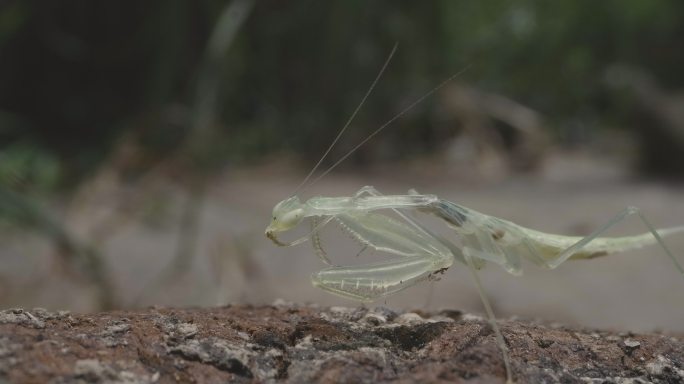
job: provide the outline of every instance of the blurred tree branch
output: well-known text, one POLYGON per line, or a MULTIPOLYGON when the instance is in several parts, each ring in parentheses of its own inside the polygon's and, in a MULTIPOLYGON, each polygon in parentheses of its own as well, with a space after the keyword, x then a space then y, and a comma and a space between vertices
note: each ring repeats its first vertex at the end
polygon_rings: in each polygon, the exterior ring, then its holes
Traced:
POLYGON ((76 239, 61 221, 56 219, 37 203, 34 198, 24 196, 0 185, 0 216, 11 221, 15 226, 36 232, 52 240, 57 248, 57 254, 64 259, 66 265, 77 270, 80 276, 86 279, 97 290, 98 302, 100 309, 112 309, 119 305, 114 288, 101 256, 94 247, 76 239))

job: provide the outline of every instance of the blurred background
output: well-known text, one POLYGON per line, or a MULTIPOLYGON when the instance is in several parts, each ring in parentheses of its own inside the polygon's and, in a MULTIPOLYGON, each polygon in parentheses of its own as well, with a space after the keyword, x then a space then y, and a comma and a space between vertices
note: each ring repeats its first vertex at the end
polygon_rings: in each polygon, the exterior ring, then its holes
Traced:
MULTIPOLYGON (((684 46, 684 2, 673 0, 636 0, 553 2, 492 0, 476 2, 347 1, 197 0, 38 3, 26 0, 7 0, 0 4, 0 307, 40 307, 86 311, 154 305, 205 306, 233 303, 269 304, 276 299, 332 305, 357 305, 311 287, 308 275, 323 267, 308 244, 279 249, 262 235, 274 204, 290 195, 323 153, 364 95, 396 41, 400 48, 367 103, 318 171, 324 171, 377 128, 455 72, 466 71, 372 139, 316 184, 299 193, 300 197, 351 195, 364 185, 373 185, 386 194, 401 194, 412 188, 536 229, 571 235, 587 234, 628 205, 639 206, 657 227, 684 225, 684 46)), ((640 330, 684 331, 684 283, 660 248, 653 247, 590 261, 570 262, 551 272, 528 265, 523 277, 511 276, 496 266, 485 269, 481 276, 499 317, 516 316, 585 325, 640 330)), ((410 309, 456 308, 477 313, 483 312, 468 271, 456 264, 438 283, 420 285, 377 304, 410 309)), ((375 258, 331 225, 324 235, 324 246, 333 260, 359 263, 375 258)), ((644 233, 646 229, 635 217, 610 231, 610 235, 644 233)), ((684 261, 684 236, 667 238, 672 250, 684 261)))

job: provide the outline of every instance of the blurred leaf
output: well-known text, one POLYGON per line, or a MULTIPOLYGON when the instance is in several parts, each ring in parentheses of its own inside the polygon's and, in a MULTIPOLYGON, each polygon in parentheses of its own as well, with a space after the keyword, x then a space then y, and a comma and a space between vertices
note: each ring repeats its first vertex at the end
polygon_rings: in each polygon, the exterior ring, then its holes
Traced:
POLYGON ((0 185, 20 191, 31 191, 31 193, 52 191, 59 181, 60 173, 60 165, 57 158, 53 157, 46 150, 27 144, 16 144, 0 150, 0 185))

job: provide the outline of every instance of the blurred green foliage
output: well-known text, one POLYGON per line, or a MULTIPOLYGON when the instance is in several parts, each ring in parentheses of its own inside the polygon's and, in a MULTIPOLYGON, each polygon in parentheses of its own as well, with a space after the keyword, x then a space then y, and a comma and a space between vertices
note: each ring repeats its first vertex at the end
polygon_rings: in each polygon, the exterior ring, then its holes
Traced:
POLYGON ((27 193, 38 193, 52 190, 59 180, 60 172, 59 164, 58 160, 49 154, 49 151, 44 150, 31 144, 16 143, 6 147, 0 152, 0 185, 8 186, 15 190, 27 193))
MULTIPOLYGON (((258 0, 214 74, 219 91, 209 151, 217 164, 250 161, 269 153, 294 152, 308 160, 317 158, 361 98, 395 41, 401 42, 399 53, 339 150, 347 149, 417 96, 466 65, 473 64, 461 80, 488 91, 504 94, 547 115, 558 140, 571 140, 596 127, 619 126, 630 130, 629 108, 624 98, 616 98, 604 83, 605 69, 616 63, 628 63, 652 73, 668 90, 683 87, 684 2, 673 0, 633 0, 548 2, 539 0, 437 1, 298 1, 258 0)), ((164 157, 182 145, 192 133, 198 79, 207 68, 201 64, 206 45, 226 1, 210 0, 122 1, 110 2, 76 1, 43 3, 26 0, 8 0, 0 6, 0 174, 5 181, 10 173, 50 186, 58 174, 64 184, 77 180, 97 166, 121 138, 132 135, 153 156, 164 157)), ((382 136, 397 147, 394 157, 433 150, 440 140, 429 129, 429 113, 402 120, 382 136)))

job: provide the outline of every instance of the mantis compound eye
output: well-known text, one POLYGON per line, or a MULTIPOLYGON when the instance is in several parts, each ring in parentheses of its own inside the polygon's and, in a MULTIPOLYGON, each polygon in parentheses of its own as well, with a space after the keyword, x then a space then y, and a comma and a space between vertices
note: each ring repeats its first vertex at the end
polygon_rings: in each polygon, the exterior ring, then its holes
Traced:
POLYGON ((271 233, 283 232, 295 227, 299 224, 304 217, 304 211, 303 206, 297 197, 293 196, 277 204, 273 209, 272 220, 266 231, 267 236, 271 233))
POLYGON ((266 229, 265 234, 270 239, 276 244, 280 246, 291 246, 306 240, 308 236, 292 242, 284 242, 279 239, 277 235, 278 233, 287 231, 296 227, 302 220, 305 216, 304 207, 296 196, 293 196, 277 204, 273 209, 272 220, 270 224, 266 229))
POLYGON ((280 223, 281 227, 291 228, 299 224, 303 217, 303 211, 302 208, 287 212, 282 215, 280 219, 280 223))

